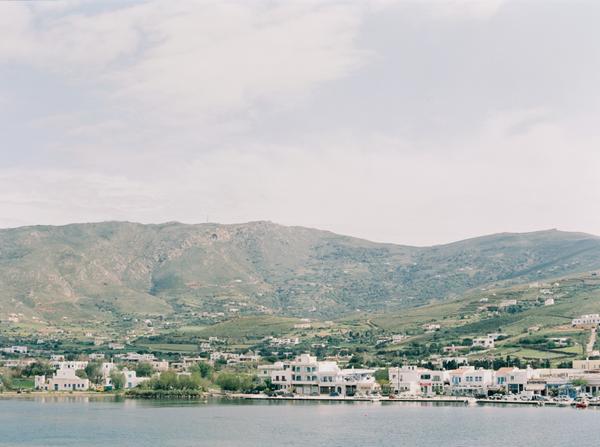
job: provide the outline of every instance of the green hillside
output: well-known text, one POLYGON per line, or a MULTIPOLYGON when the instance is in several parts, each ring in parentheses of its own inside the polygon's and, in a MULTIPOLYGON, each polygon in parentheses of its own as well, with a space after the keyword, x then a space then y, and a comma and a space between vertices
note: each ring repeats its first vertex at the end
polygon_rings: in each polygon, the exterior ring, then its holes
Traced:
POLYGON ((323 356, 357 356, 363 361, 381 365, 399 362, 433 361, 454 356, 466 357, 472 362, 505 361, 508 356, 525 364, 563 366, 574 360, 596 355, 585 350, 591 334, 589 329, 571 327, 571 319, 583 313, 600 313, 600 277, 592 273, 574 275, 549 282, 536 282, 524 285, 470 291, 460 298, 441 303, 385 312, 355 312, 334 320, 311 320, 309 325, 298 325, 302 320, 264 315, 239 317, 206 326, 182 326, 139 338, 134 343, 135 347, 157 352, 201 352, 200 344, 210 337, 219 337, 221 349, 255 350, 267 355, 287 356, 304 352, 313 352, 323 356), (503 334, 493 349, 475 349, 471 346, 473 338, 485 336, 490 333, 503 334), (272 343, 270 336, 298 340, 298 344, 279 346, 272 343), (465 346, 455 353, 447 352, 443 348, 451 346, 465 346), (439 330, 429 331, 427 324, 439 324, 439 330), (513 300, 517 303, 504 307, 501 303, 513 300), (398 342, 392 342, 394 335, 405 337, 398 342))
POLYGON ((17 318, 20 324, 51 325, 103 324, 137 318, 170 318, 209 323, 239 315, 307 316, 313 318, 337 318, 357 311, 389 312, 453 298, 481 287, 502 287, 600 269, 600 238, 591 235, 553 230, 521 234, 500 234, 432 247, 414 247, 376 243, 313 229, 283 226, 267 222, 227 225, 210 224, 188 225, 177 223, 153 225, 119 222, 59 226, 39 226, 0 230, 0 319, 17 318))

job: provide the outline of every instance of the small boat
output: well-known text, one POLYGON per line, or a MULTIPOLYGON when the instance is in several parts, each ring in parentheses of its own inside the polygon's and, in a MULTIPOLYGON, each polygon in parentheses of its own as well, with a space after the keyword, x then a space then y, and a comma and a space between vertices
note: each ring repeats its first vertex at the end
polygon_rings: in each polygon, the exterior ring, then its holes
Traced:
POLYGON ((576 408, 581 409, 586 409, 589 405, 589 403, 587 401, 584 400, 577 402, 575 405, 576 408))

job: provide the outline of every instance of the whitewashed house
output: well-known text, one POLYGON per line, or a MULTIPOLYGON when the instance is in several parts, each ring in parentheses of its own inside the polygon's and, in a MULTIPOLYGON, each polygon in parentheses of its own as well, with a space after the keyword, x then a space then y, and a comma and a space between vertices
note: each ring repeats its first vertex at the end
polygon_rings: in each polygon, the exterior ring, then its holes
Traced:
POLYGON ((272 364, 268 364, 258 365, 257 370, 257 376, 262 379, 271 379, 271 371, 279 371, 284 369, 284 362, 279 361, 272 364))
POLYGON ((388 368, 388 375, 389 383, 393 394, 397 395, 402 394, 421 396, 429 396, 443 393, 446 376, 446 371, 435 371, 410 365, 399 368, 388 368))
POLYGON ((48 379, 44 376, 35 376, 34 381, 35 388, 40 390, 59 391, 86 391, 89 387, 89 380, 78 377, 76 374, 77 369, 71 368, 59 368, 53 375, 52 377, 48 379))
POLYGON ((494 385, 493 371, 485 369, 476 369, 472 366, 461 366, 460 368, 448 372, 450 388, 452 394, 459 395, 472 395, 487 394, 488 388, 494 385))
POLYGON ((71 370, 75 371, 80 370, 84 370, 88 364, 88 361, 53 361, 50 365, 58 370, 71 370))
POLYGON ((526 389, 528 382, 534 375, 533 370, 529 367, 526 369, 520 369, 516 367, 503 367, 494 372, 495 385, 504 389, 508 394, 518 394, 522 392, 526 389))
POLYGON ((600 314, 586 314, 572 320, 572 326, 579 327, 592 327, 600 325, 600 314))
POLYGON ((375 379, 374 374, 375 370, 367 369, 340 369, 335 361, 318 361, 316 357, 307 354, 303 354, 288 362, 278 362, 271 367, 264 365, 259 365, 259 373, 261 377, 269 376, 273 385, 277 389, 289 391, 299 395, 309 396, 328 395, 333 393, 343 396, 370 395, 379 392, 380 388, 375 379))
POLYGON ((495 347, 495 340, 493 336, 489 335, 487 335, 488 336, 474 338, 473 341, 473 347, 478 347, 486 349, 490 349, 495 347))

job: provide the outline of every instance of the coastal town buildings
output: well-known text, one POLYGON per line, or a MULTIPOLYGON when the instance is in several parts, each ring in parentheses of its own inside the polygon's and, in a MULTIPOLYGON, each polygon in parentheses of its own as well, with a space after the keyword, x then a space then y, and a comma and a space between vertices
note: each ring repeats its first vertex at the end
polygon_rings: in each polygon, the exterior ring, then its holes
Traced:
POLYGON ((301 354, 291 361, 281 362, 271 365, 258 365, 259 376, 270 379, 271 384, 277 389, 286 391, 305 396, 332 395, 346 396, 365 395, 373 394, 379 391, 380 387, 374 377, 375 369, 341 369, 334 361, 318 361, 316 357, 306 354, 301 354))

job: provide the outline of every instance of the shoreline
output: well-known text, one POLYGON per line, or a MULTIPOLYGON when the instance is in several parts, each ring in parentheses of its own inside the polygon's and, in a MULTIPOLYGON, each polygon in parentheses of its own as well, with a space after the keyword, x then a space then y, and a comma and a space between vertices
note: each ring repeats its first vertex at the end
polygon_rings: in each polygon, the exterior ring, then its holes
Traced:
POLYGON ((38 397, 100 397, 98 398, 107 397, 124 397, 123 393, 98 392, 92 391, 77 391, 73 392, 63 391, 38 391, 24 392, 6 391, 0 393, 0 399, 6 398, 7 399, 16 399, 38 397))
MULTIPOLYGON (((290 401, 340 402, 355 402, 392 403, 427 403, 450 404, 460 404, 470 406, 483 406, 487 405, 506 406, 512 405, 519 406, 532 406, 541 407, 545 406, 558 407, 575 407, 576 401, 566 403, 553 401, 533 401, 480 399, 468 397, 449 396, 439 397, 398 397, 391 399, 385 396, 381 397, 341 397, 319 396, 302 396, 284 397, 286 396, 273 397, 261 395, 241 394, 230 395, 231 398, 247 400, 290 401)), ((588 407, 600 407, 600 402, 589 402, 588 407)))
MULTIPOLYGON (((549 401, 545 402, 535 401, 479 399, 474 398, 449 396, 439 397, 402 397, 390 399, 386 396, 380 397, 374 397, 362 396, 358 397, 304 396, 282 396, 274 397, 263 395, 236 393, 225 394, 210 392, 199 396, 178 398, 174 396, 168 396, 164 398, 143 398, 139 396, 129 396, 124 392, 105 392, 83 391, 70 392, 52 391, 35 391, 23 393, 11 391, 0 393, 0 400, 27 400, 54 398, 68 398, 75 399, 79 398, 92 399, 145 400, 168 401, 192 401, 205 402, 211 399, 287 402, 295 401, 306 402, 339 402, 343 403, 364 402, 392 404, 397 403, 415 403, 472 406, 484 406, 488 405, 503 406, 567 407, 575 408, 576 402, 563 402, 549 401)), ((590 402, 588 407, 600 407, 600 402, 590 402)))

